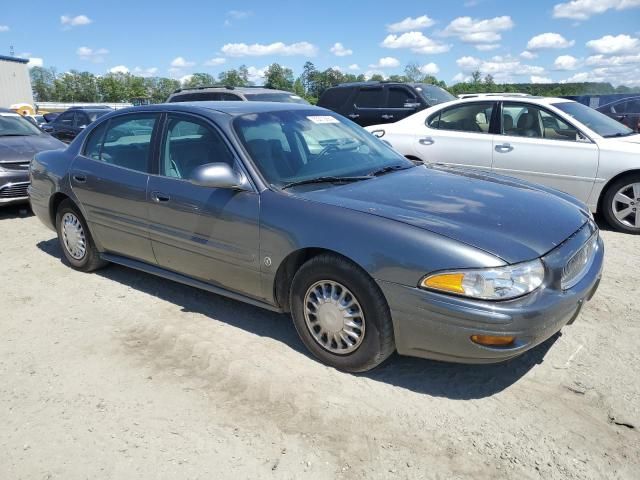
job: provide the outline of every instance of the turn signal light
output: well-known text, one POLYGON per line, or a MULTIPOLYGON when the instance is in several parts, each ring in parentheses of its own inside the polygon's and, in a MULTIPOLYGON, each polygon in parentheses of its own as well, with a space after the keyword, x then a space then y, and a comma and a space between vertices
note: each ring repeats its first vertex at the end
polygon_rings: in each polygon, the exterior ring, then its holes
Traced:
POLYGON ((422 282, 422 286, 428 288, 462 294, 466 293, 463 286, 464 274, 462 273, 446 273, 427 278, 422 282))
POLYGON ((500 347, 504 347, 512 345, 515 341, 516 337, 512 336, 503 336, 481 335, 472 335, 471 339, 474 343, 485 346, 500 347))

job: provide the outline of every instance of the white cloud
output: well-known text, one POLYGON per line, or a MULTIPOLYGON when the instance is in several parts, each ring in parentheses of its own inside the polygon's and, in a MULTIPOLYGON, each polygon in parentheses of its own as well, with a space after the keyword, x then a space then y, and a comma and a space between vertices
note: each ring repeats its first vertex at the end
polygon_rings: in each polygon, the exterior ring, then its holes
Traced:
POLYGON ((522 52, 521 51, 520 56, 523 58, 528 59, 528 60, 537 58, 538 55, 536 53, 526 50, 522 52))
POLYGON ((475 48, 480 51, 489 51, 497 49, 502 45, 498 44, 477 44, 476 43, 475 48))
POLYGON ((118 65, 109 69, 109 73, 118 74, 125 74, 129 73, 129 69, 126 66, 122 65, 118 65))
POLYGON ((359 65, 354 63, 354 64, 349 65, 347 68, 350 70, 355 71, 360 70, 360 66, 359 65))
POLYGON ((29 67, 27 68, 39 67, 43 67, 44 63, 43 59, 38 57, 29 57, 27 66, 29 67))
POLYGON ((640 39, 624 34, 614 36, 606 35, 598 39, 592 40, 587 42, 586 45, 597 53, 604 54, 614 54, 634 52, 640 50, 640 39))
POLYGON ((226 63, 226 59, 222 57, 216 57, 208 60, 204 62, 204 66, 214 67, 215 66, 219 66, 225 63, 226 63))
POLYGON ((369 68, 373 69, 396 68, 400 66, 400 61, 393 57, 384 57, 379 59, 378 63, 369 65, 369 68))
POLYGON ((335 70, 336 71, 341 72, 343 71, 342 67, 338 66, 339 65, 335 65, 331 67, 331 70, 335 70))
POLYGON ((10 30, 9 26, 5 25, 0 25, 0 32, 6 32, 10 30))
POLYGON ((635 54, 633 55, 607 56, 603 55, 597 55, 589 56, 586 61, 586 64, 590 66, 607 67, 618 67, 628 65, 640 65, 640 54, 635 54))
POLYGON ((450 50, 451 46, 433 40, 423 35, 422 32, 413 31, 399 35, 391 34, 386 37, 381 44, 382 47, 394 49, 410 49, 413 53, 434 54, 447 52, 450 50))
POLYGON ((436 22, 430 18, 426 14, 415 18, 408 17, 398 22, 387 25, 387 31, 393 33, 398 33, 410 31, 415 31, 425 29, 433 25, 436 22))
POLYGON ((461 73, 458 73, 452 78, 453 82, 459 83, 462 82, 467 82, 471 80, 471 77, 464 74, 460 72, 461 73))
POLYGON ((84 15, 71 16, 65 15, 60 16, 60 24, 68 28, 79 26, 87 25, 93 22, 88 16, 84 15))
POLYGON ((424 65, 419 68, 419 69, 423 74, 428 75, 436 75, 440 70, 437 64, 431 62, 429 63, 424 65))
POLYGON ((184 84, 190 80, 193 76, 193 74, 182 75, 178 80, 179 80, 181 84, 184 84))
POLYGON ((557 70, 564 70, 568 71, 577 69, 579 65, 579 60, 571 55, 561 55, 556 58, 554 62, 554 68, 557 70))
POLYGON ((331 47, 330 51, 335 55, 341 57, 345 56, 349 56, 353 54, 353 52, 351 49, 345 48, 343 44, 339 42, 337 42, 331 47))
POLYGON ((76 53, 82 61, 83 60, 90 61, 96 63, 100 63, 104 61, 104 56, 110 52, 106 49, 102 48, 94 49, 84 46, 77 48, 76 53))
POLYGON ((231 10, 227 12, 227 16, 228 16, 236 20, 239 20, 247 18, 253 14, 253 12, 251 11, 233 10, 231 10))
POLYGON ((573 40, 569 41, 560 34, 549 32, 537 35, 531 38, 527 44, 527 50, 552 49, 559 49, 571 47, 576 43, 573 40))
POLYGON ((187 68, 191 67, 195 65, 195 62, 186 60, 183 56, 178 56, 171 61, 170 66, 174 68, 187 68))
POLYGON ((545 84, 551 83, 553 82, 551 78, 533 75, 530 78, 530 82, 532 83, 545 84))
POLYGON ((253 56, 279 55, 288 56, 299 55, 309 57, 316 55, 317 51, 317 47, 309 42, 299 42, 291 44, 286 44, 282 42, 277 42, 269 44, 261 44, 231 43, 226 44, 221 48, 222 53, 232 57, 253 56))
POLYGON ((259 84, 264 82, 265 74, 269 67, 267 66, 260 68, 255 67, 251 65, 248 69, 248 77, 251 82, 259 84))
POLYGON ((155 67, 143 68, 136 66, 132 71, 133 74, 137 76, 144 77, 151 77, 157 74, 159 68, 155 67))
POLYGON ((501 40, 501 32, 509 30, 513 28, 514 24, 510 16, 502 16, 489 19, 474 19, 467 16, 455 18, 443 31, 443 35, 458 37, 462 42, 475 44, 484 43, 495 44, 501 40))
POLYGON ((573 0, 568 2, 556 4, 553 11, 553 18, 566 18, 576 20, 585 20, 594 15, 603 13, 610 9, 621 10, 640 7, 640 0, 573 0))
POLYGON ((383 71, 379 70, 367 70, 364 74, 365 79, 369 80, 374 75, 381 75, 383 79, 387 79, 388 77, 383 71))
POLYGON ((487 60, 482 60, 475 57, 468 56, 464 56, 456 59, 456 65, 465 73, 469 73, 478 70, 484 75, 491 74, 497 81, 504 82, 512 81, 514 77, 518 77, 526 75, 532 75, 539 76, 545 73, 545 69, 543 67, 524 64, 516 57, 506 56, 495 56, 487 60))

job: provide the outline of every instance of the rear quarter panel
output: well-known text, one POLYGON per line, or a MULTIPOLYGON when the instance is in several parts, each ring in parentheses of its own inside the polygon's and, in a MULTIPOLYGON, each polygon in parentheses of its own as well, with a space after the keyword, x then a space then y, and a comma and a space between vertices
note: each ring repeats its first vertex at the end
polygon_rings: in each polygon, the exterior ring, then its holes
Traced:
POLYGON ((36 154, 30 165, 30 173, 31 185, 29 190, 31 206, 37 217, 50 229, 55 230, 55 226, 51 217, 51 202, 54 195, 59 192, 73 198, 73 193, 69 187, 68 178, 68 171, 73 159, 68 150, 63 150, 47 151, 36 154))

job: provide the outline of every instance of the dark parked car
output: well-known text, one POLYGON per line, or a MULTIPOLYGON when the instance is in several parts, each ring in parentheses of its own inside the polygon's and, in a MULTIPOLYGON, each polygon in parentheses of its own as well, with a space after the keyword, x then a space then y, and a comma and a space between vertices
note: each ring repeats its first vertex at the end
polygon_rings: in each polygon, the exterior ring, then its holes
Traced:
POLYGON ((375 82, 360 82, 356 83, 346 83, 328 89, 323 92, 317 105, 329 109, 349 118, 360 125, 365 126, 395 122, 426 108, 445 102, 456 100, 454 96, 440 87, 433 85, 417 83, 375 82))
POLYGON ((53 136, 66 143, 70 142, 85 128, 92 122, 101 116, 113 111, 108 107, 72 107, 60 114, 51 122, 42 125, 42 129, 53 136))
POLYGON ((308 102, 294 93, 257 86, 244 87, 224 86, 208 86, 189 88, 182 88, 175 91, 167 98, 167 103, 180 102, 207 101, 260 101, 308 104, 308 102))
POLYGON ((606 115, 619 121, 636 132, 640 132, 640 96, 630 97, 624 99, 609 103, 596 109, 606 115))
POLYGON ((29 163, 35 154, 42 151, 63 148, 64 144, 43 132, 22 116, 8 110, 0 109, 0 206, 15 203, 28 202, 27 188, 29 184, 29 163))
POLYGON ((367 132, 329 110, 305 105, 257 102, 204 102, 147 106, 114 112, 93 123, 64 151, 38 153, 32 163, 31 201, 33 210, 44 224, 56 231, 66 260, 77 270, 90 271, 114 262, 279 312, 291 312, 299 336, 312 353, 328 364, 347 371, 363 371, 378 365, 395 350, 402 354, 461 362, 495 362, 515 357, 550 337, 577 316, 584 302, 595 293, 601 273, 604 247, 586 206, 572 197, 544 187, 486 173, 415 165, 367 132), (152 129, 140 134, 141 124, 152 129))

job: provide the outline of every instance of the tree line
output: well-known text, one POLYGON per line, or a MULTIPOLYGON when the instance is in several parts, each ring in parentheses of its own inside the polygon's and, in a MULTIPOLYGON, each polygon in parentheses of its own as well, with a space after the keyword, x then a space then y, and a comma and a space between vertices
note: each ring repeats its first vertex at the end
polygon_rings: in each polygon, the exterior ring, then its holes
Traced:
MULTIPOLYGON (((243 65, 235 69, 230 69, 222 72, 216 77, 207 73, 195 73, 184 81, 163 77, 143 77, 128 73, 109 73, 101 75, 73 70, 58 74, 54 68, 33 67, 30 72, 35 101, 78 102, 129 102, 137 98, 147 98, 153 103, 163 103, 171 93, 179 88, 190 88, 217 84, 238 87, 252 85, 249 69, 243 65)), ((325 89, 347 82, 376 81, 418 82, 436 85, 446 89, 455 95, 467 93, 517 92, 543 96, 624 93, 630 93, 634 90, 625 86, 614 87, 609 83, 596 83, 592 82, 535 84, 531 83, 496 83, 491 75, 484 75, 479 71, 473 72, 469 80, 449 86, 432 75, 424 74, 416 63, 410 63, 405 66, 403 75, 397 74, 384 78, 378 73, 367 79, 363 74, 356 75, 331 68, 319 71, 313 63, 308 61, 304 64, 301 75, 295 77, 293 70, 274 62, 265 70, 264 85, 269 88, 291 91, 314 104, 325 89)))

